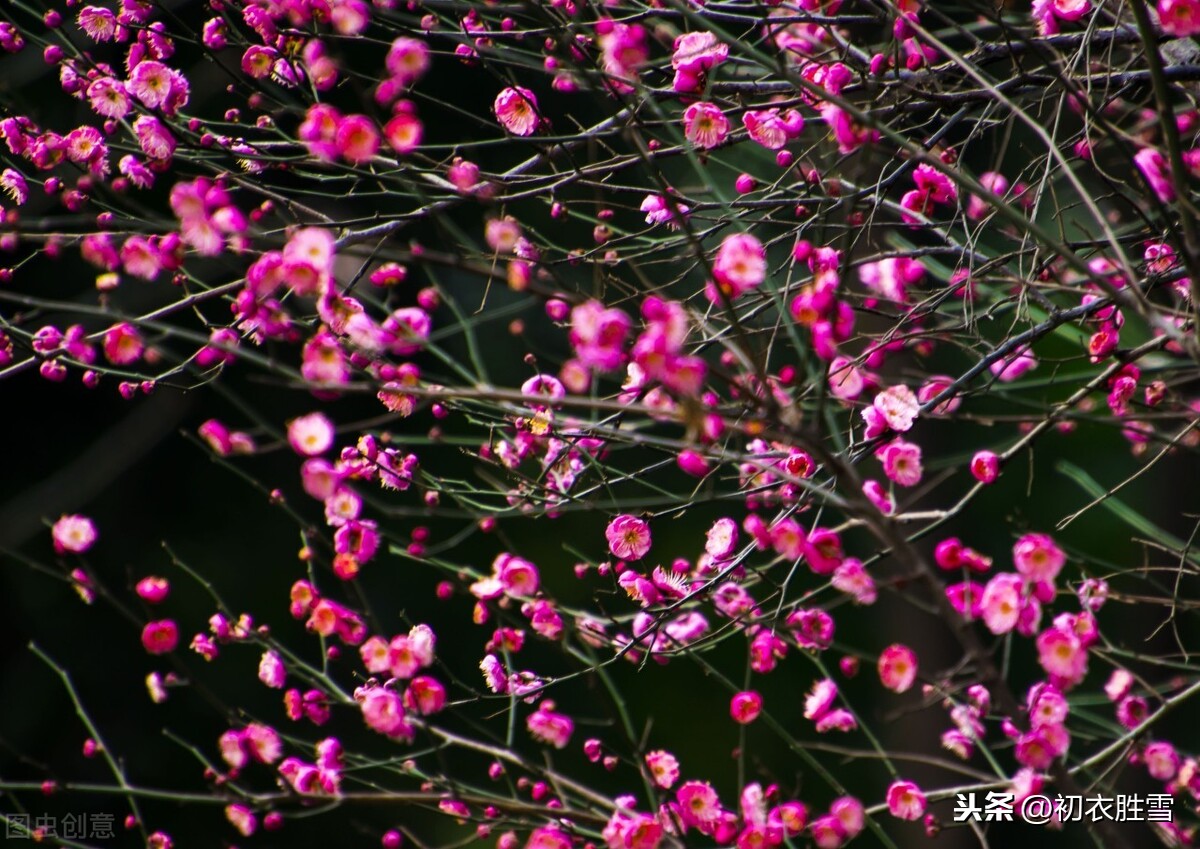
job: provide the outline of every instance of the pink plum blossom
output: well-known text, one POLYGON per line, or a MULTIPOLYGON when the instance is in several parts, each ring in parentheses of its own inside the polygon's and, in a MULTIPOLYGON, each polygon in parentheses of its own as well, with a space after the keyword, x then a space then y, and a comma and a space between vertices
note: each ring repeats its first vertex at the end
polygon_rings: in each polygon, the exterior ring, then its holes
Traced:
POLYGON ((879 676, 882 684, 888 689, 901 694, 911 688, 916 679, 918 666, 916 653, 905 645, 897 643, 889 646, 881 653, 878 663, 879 676))
POLYGON ((98 535, 94 524, 90 518, 80 515, 65 515, 56 521, 52 528, 52 538, 56 552, 85 553, 95 542, 98 535))
POLYGON ((924 815, 926 808, 926 800, 925 796, 917 785, 910 781, 898 780, 889 786, 886 796, 887 805, 890 813, 897 818, 908 820, 918 820, 924 815))
POLYGON ((917 485, 922 480, 923 470, 921 462, 921 448, 916 444, 897 438, 886 444, 876 451, 876 456, 882 465, 888 479, 901 486, 909 487, 917 485))
POLYGON ((985 587, 980 602, 984 623, 993 634, 1002 634, 1012 630, 1016 626, 1023 604, 1023 582, 1019 576, 1011 573, 1002 573, 994 576, 985 587))
POLYGON ((1000 458, 993 452, 986 450, 981 450, 973 456, 969 466, 972 476, 981 483, 988 484, 992 483, 998 478, 1000 469, 1000 458))
POLYGON ((531 90, 520 87, 509 87, 502 90, 497 96, 493 105, 493 110, 500 124, 509 132, 518 136, 529 136, 535 132, 541 120, 538 111, 538 101, 531 90))
MULTIPOLYGON (((735 234, 725 238, 718 250, 713 265, 713 274, 717 285, 727 298, 732 300, 757 287, 764 281, 766 273, 766 260, 765 249, 758 239, 748 234, 735 234)), ((720 303, 720 298, 709 297, 716 303, 720 303)))
POLYGON ((1013 556, 1014 564, 1018 572, 1030 582, 1044 581, 1052 583, 1058 575, 1066 561, 1066 556, 1049 535, 1037 533, 1030 533, 1021 537, 1013 547, 1013 556))
POLYGON ((696 102, 687 107, 683 115, 685 137, 697 147, 703 149, 710 149, 721 145, 726 139, 730 131, 730 122, 718 106, 707 102, 696 102))
POLYGON ((288 440, 293 449, 299 454, 310 457, 322 454, 329 450, 333 443, 335 434, 333 423, 323 413, 315 412, 293 419, 288 425, 288 440))
POLYGON ((1158 17, 1163 30, 1170 35, 1177 37, 1187 37, 1200 33, 1200 2, 1196 0, 1159 0, 1157 4, 1158 17))
POLYGON ((730 713, 735 722, 744 725, 754 722, 762 712, 763 700, 761 695, 754 691, 742 691, 733 696, 730 703, 730 713))
POLYGON ((881 416, 888 427, 897 432, 906 432, 911 428, 920 411, 920 404, 915 394, 905 385, 899 384, 888 388, 877 394, 873 400, 872 407, 881 416))
POLYGON ((722 561, 730 558, 736 549, 738 538, 738 524, 731 518, 725 517, 716 520, 707 533, 705 550, 715 561, 722 561))
POLYGON ((606 535, 611 553, 618 558, 625 560, 639 560, 647 554, 651 546, 651 537, 648 523, 629 514, 623 514, 613 519, 606 528, 606 535))
POLYGON ((173 620, 166 619, 147 623, 144 627, 141 636, 144 648, 149 654, 156 655, 171 653, 178 646, 179 633, 177 625, 173 620))
POLYGON ((679 778, 680 774, 678 760, 669 752, 662 750, 648 752, 645 758, 645 762, 655 784, 662 789, 670 789, 679 778))
POLYGON ((530 733, 536 740, 553 746, 559 749, 565 748, 571 737, 574 729, 574 722, 564 714, 556 712, 554 702, 544 701, 527 719, 527 727, 530 733))

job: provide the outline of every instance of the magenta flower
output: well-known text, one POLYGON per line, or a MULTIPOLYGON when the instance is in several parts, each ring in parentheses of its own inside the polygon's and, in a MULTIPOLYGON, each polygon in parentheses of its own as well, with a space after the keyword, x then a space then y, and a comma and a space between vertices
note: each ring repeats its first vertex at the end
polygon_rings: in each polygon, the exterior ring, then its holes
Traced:
POLYGON ((848 838, 848 834, 837 817, 829 814, 815 818, 809 828, 816 849, 840 849, 848 838))
POLYGON ((529 89, 518 87, 507 87, 498 94, 493 105, 493 110, 500 124, 509 132, 518 136, 530 136, 537 130, 540 119, 536 97, 529 89))
POLYGON ((1171 203, 1175 198, 1176 192, 1171 177, 1171 171, 1165 155, 1158 148, 1144 147, 1134 155, 1134 162, 1149 186, 1160 201, 1164 203, 1171 203))
POLYGON ((96 6, 86 6, 78 14, 77 21, 81 29, 93 40, 99 42, 107 42, 117 38, 121 30, 117 17, 112 10, 96 6))
POLYGON ((412 679, 404 693, 403 700, 405 707, 411 711, 420 715, 430 715, 440 711, 445 707, 447 697, 445 687, 438 680, 426 675, 421 675, 412 679))
POLYGON ((120 174, 134 186, 141 189, 150 188, 153 184, 155 179, 154 175, 141 160, 131 154, 123 157, 119 160, 118 167, 120 174))
POLYGON ((481 172, 479 165, 456 156, 447 170, 447 178, 461 194, 467 194, 476 190, 480 183, 481 172))
POLYGON ((761 695, 754 691, 742 691, 733 696, 730 703, 730 714, 734 721, 743 725, 749 724, 755 721, 761 713, 763 706, 763 700, 761 695))
POLYGON ((139 597, 151 604, 161 603, 167 597, 170 587, 169 582, 164 578, 156 576, 147 576, 137 583, 135 589, 139 597))
POLYGON ((433 630, 426 625, 417 625, 412 628, 407 635, 398 635, 388 643, 387 656, 387 669, 394 678, 410 679, 420 669, 430 666, 434 662, 436 640, 433 630))
POLYGON ((891 515, 895 509, 895 502, 883 485, 876 479, 868 479, 863 483, 862 491, 875 508, 885 515, 891 515))
POLYGON ((678 202, 672 203, 663 195, 650 194, 645 197, 640 206, 640 210, 646 213, 646 224, 666 224, 673 229, 678 229, 680 217, 686 219, 690 211, 688 205, 678 202))
POLYGON ((821 575, 831 574, 840 565, 844 558, 844 554, 841 539, 836 531, 823 528, 815 528, 807 537, 804 543, 804 555, 808 561, 810 569, 816 574, 821 575))
POLYGON ((645 28, 637 24, 607 23, 597 29, 601 31, 599 40, 602 51, 602 68, 609 76, 608 85, 618 91, 627 92, 634 90, 629 84, 638 78, 638 74, 648 57, 647 36, 645 28))
POLYGON ((495 655, 487 654, 479 665, 486 684, 491 692, 503 694, 509 692, 508 680, 502 663, 495 655))
MULTIPOLYGON (((726 237, 719 248, 713 263, 713 274, 717 284, 729 299, 736 299, 746 292, 759 286, 765 279, 767 267, 765 249, 759 240, 752 235, 742 233, 726 237)), ((709 298, 716 303, 720 303, 720 298, 709 298)))
POLYGON ((359 564, 369 561, 378 550, 379 535, 375 522, 365 519, 363 520, 348 520, 338 527, 334 534, 334 549, 336 554, 348 556, 359 564))
POLYGON ((830 679, 823 679, 816 682, 806 697, 804 705, 804 715, 806 719, 817 721, 826 715, 832 708, 838 697, 838 689, 836 683, 830 679))
POLYGON ((144 351, 144 345, 137 328, 126 322, 112 326, 103 336, 103 350, 106 357, 113 365, 123 366, 130 365, 140 359, 144 351))
POLYGON ((923 473, 921 450, 919 446, 897 437, 876 451, 875 456, 879 460, 888 479, 901 486, 910 487, 920 483, 923 473))
POLYGON ((396 692, 382 687, 374 687, 367 690, 361 695, 360 704, 363 717, 367 726, 378 733, 395 738, 405 738, 412 735, 413 730, 406 720, 406 715, 401 698, 396 692))
POLYGON ((983 621, 991 632, 998 635, 1012 630, 1017 624, 1023 604, 1023 582, 1020 576, 1010 573, 1001 573, 993 577, 985 587, 980 602, 983 621))
POLYGON ((119 120, 127 115, 132 107, 128 92, 122 83, 111 77, 101 77, 90 84, 85 92, 92 110, 103 117, 119 120))
POLYGON ((396 113, 384 127, 384 135, 389 145, 397 154, 404 155, 410 154, 418 148, 422 139, 424 128, 422 122, 411 112, 402 110, 396 113))
MULTIPOLYGON (((525 845, 525 849, 570 849, 572 842, 569 836, 556 828, 545 826, 533 831, 525 845)), ((516 844, 514 840, 512 847, 502 847, 502 849, 515 849, 516 844)))
POLYGON ((257 818, 250 807, 240 804, 234 803, 226 806, 225 811, 226 818, 242 836, 249 837, 256 831, 258 824, 257 818))
MULTIPOLYGON (((979 182, 982 186, 997 195, 1003 197, 1009 188, 1009 181, 1001 173, 989 171, 980 175, 979 182)), ((990 202, 982 196, 971 195, 968 201, 967 212, 968 217, 975 220, 981 219, 986 216, 992 207, 990 202)))
POLYGON ((686 449, 677 454, 677 463, 680 469, 690 476, 697 477, 702 477, 707 474, 710 468, 708 460, 700 453, 690 449, 686 449))
POLYGON ((1178 773, 1181 761, 1177 751, 1171 743, 1163 741, 1157 741, 1147 745, 1142 754, 1144 763, 1151 777, 1164 782, 1172 780, 1178 773))
POLYGON ((782 828, 787 837, 796 837, 800 835, 807 824, 808 812, 804 804, 798 801, 787 801, 773 808, 768 814, 768 825, 773 828, 782 828))
POLYGON ((339 154, 348 162, 354 165, 364 164, 372 160, 378 151, 380 140, 379 133, 371 119, 364 115, 351 115, 343 117, 338 123, 335 138, 335 143, 339 154))
POLYGON ((71 131, 63 139, 65 145, 64 152, 69 160, 77 164, 85 165, 106 157, 107 153, 107 147, 99 130, 89 125, 84 125, 71 131))
POLYGON ((152 160, 167 160, 171 158, 176 148, 176 140, 166 127, 155 117, 147 115, 142 115, 135 121, 133 126, 143 153, 152 160))
POLYGON ((485 241, 492 250, 501 254, 513 254, 523 238, 520 224, 510 216, 501 218, 490 218, 485 225, 485 241))
POLYGON ((1016 380, 1026 373, 1036 368, 1038 364, 1037 360, 1027 349, 1005 359, 994 362, 989 366, 989 370, 995 375, 1000 382, 1011 382, 1016 380))
POLYGON ((1000 457, 993 452, 986 450, 981 450, 974 455, 970 463, 970 469, 972 476, 981 483, 990 484, 998 478, 1000 469, 1000 457))
POLYGON ((550 375, 540 374, 532 377, 523 382, 520 389, 522 396, 531 399, 530 406, 536 409, 546 409, 566 396, 566 390, 561 381, 550 375))
POLYGON ((127 90, 150 109, 155 109, 166 103, 172 92, 173 79, 170 68, 158 61, 146 60, 139 63, 134 67, 126 84, 127 90))
POLYGON ((432 323, 428 313, 418 307, 408 307, 396 310, 382 323, 383 340, 392 353, 401 356, 410 355, 420 350, 428 339, 432 323))
POLYGON ((920 411, 919 401, 911 389, 901 383, 883 391, 875 396, 872 406, 890 429, 899 432, 906 432, 911 428, 920 411))
POLYGON ((570 340, 579 359, 584 365, 599 371, 608 371, 619 367, 625 358, 624 347, 632 323, 627 314, 619 309, 606 308, 600 301, 590 300, 573 308, 570 315, 571 319, 570 340))
POLYGON ((1091 10, 1091 0, 1050 0, 1050 7, 1054 15, 1063 20, 1070 22, 1077 21, 1091 10))
POLYGON ((527 728, 534 739, 561 749, 565 748, 573 734, 574 724, 569 717, 554 710, 555 706, 553 702, 547 700, 542 702, 537 709, 527 719, 527 728))
POLYGON ((659 750, 648 753, 645 757, 645 763, 655 784, 662 789, 670 789, 680 777, 679 763, 675 756, 666 751, 659 750))
POLYGON ((867 571, 860 560, 853 558, 846 558, 835 570, 830 581, 834 588, 851 596, 857 604, 870 605, 877 600, 877 589, 873 579, 867 571))
POLYGON ((715 148, 724 142, 730 131, 729 121, 719 107, 707 102, 698 102, 690 105, 685 111, 683 116, 685 137, 696 146, 702 149, 715 148))
POLYGON ((738 526, 734 519, 726 517, 716 520, 707 532, 705 550, 717 562, 729 559, 733 554, 736 548, 738 539, 738 526))
POLYGON ((64 515, 52 526, 52 538, 55 550, 60 554, 65 552, 78 553, 86 552, 94 543, 98 535, 94 525, 91 519, 81 515, 64 515))
POLYGON ((1042 581, 1053 582, 1065 564, 1066 556, 1049 535, 1032 532, 1021 537, 1013 547, 1013 556, 1016 569, 1026 580, 1033 582, 1042 581))
POLYGON ((243 54, 241 62, 242 70, 249 76, 255 79, 265 79, 269 77, 275 64, 279 57, 278 52, 272 48, 260 45, 251 45, 243 54))
POLYGON ((866 144, 873 143, 879 140, 879 131, 857 124, 850 114, 834 104, 824 103, 820 108, 820 113, 832 132, 841 153, 845 155, 854 152, 866 144))
POLYGON ((693 92, 699 90, 705 73, 728 58, 729 48, 711 32, 700 30, 679 35, 675 41, 671 64, 676 73, 673 84, 675 91, 682 93, 693 92))
POLYGON ((1112 672, 1104 688, 1106 696, 1113 702, 1117 702, 1129 695, 1135 683, 1134 676, 1127 669, 1118 668, 1112 672))
POLYGON ((887 791, 886 799, 889 811, 895 817, 906 820, 918 820, 924 815, 926 808, 926 800, 925 796, 917 785, 910 781, 899 780, 893 783, 887 791))
POLYGON ((902 693, 911 688, 916 679, 918 664, 916 653, 908 647, 899 643, 888 646, 881 654, 878 663, 878 669, 880 680, 884 687, 897 693, 902 693))
POLYGON ((708 31, 701 30, 680 35, 675 40, 671 64, 674 69, 685 69, 693 71, 706 71, 726 60, 729 53, 728 45, 720 42, 714 34, 708 31))
POLYGON ((702 829, 708 829, 722 815, 722 808, 716 791, 707 782, 689 781, 682 784, 676 794, 676 798, 680 815, 685 824, 702 829))
POLYGON ((261 682, 268 687, 277 689, 283 687, 286 679, 286 668, 280 655, 272 650, 267 650, 261 657, 258 669, 258 677, 261 682))
POLYGON ((19 206, 24 205, 28 198, 28 188, 25 178, 17 171, 7 167, 0 175, 0 188, 19 206))
POLYGON ((225 21, 221 18, 215 17, 205 21, 202 30, 202 42, 210 50, 220 50, 228 45, 228 32, 225 21))
POLYGON ((750 138, 757 143, 770 150, 779 150, 803 131, 804 121, 800 113, 794 110, 789 110, 781 116, 777 107, 765 110, 747 110, 743 115, 742 121, 750 138))
POLYGON ((857 721, 852 713, 845 709, 837 708, 830 711, 816 721, 815 730, 819 733, 826 733, 830 731, 845 733, 855 730, 858 726, 857 721))
POLYGON ((838 356, 831 360, 828 369, 828 378, 830 393, 836 398, 848 401, 856 399, 862 392, 866 385, 863 373, 848 357, 838 356))
POLYGON ((119 261, 127 274, 146 280, 154 280, 163 268, 162 256, 151 241, 144 237, 135 235, 128 238, 123 244, 120 250, 119 261))
POLYGON ((529 561, 507 553, 501 553, 493 563, 493 572, 496 578, 503 587, 505 593, 514 596, 532 597, 537 594, 540 581, 540 576, 537 567, 529 561))
POLYGON ((1186 37, 1200 33, 1200 0, 1158 0, 1157 9, 1160 23, 1164 32, 1177 37, 1186 37))
POLYGON ((172 619, 148 622, 143 629, 141 637, 144 648, 149 654, 156 655, 165 654, 174 651, 178 644, 179 634, 177 625, 172 619))
POLYGON ((1087 672, 1088 658, 1087 651, 1076 635, 1056 627, 1052 627, 1038 635, 1036 642, 1040 664, 1053 681, 1065 688, 1073 686, 1081 681, 1087 672))
POLYGON ((288 425, 288 442, 299 455, 312 457, 325 453, 333 445, 334 435, 334 425, 323 413, 315 412, 293 419, 288 425))
POLYGON ((298 128, 297 136, 305 145, 310 155, 324 162, 332 162, 338 157, 337 133, 342 117, 336 108, 328 104, 320 103, 310 107, 306 113, 305 119, 298 128))
POLYGON ((838 820, 848 839, 858 835, 865 826, 865 810, 863 804, 856 797, 846 796, 834 800, 830 806, 830 813, 838 820))
POLYGON ((426 44, 418 39, 402 36, 394 40, 385 59, 385 66, 389 74, 402 88, 410 86, 424 75, 430 64, 429 50, 426 44))
POLYGON ((613 519, 607 526, 606 535, 611 553, 616 557, 623 560, 639 560, 647 554, 651 546, 651 536, 648 524, 635 516, 624 514, 613 519))

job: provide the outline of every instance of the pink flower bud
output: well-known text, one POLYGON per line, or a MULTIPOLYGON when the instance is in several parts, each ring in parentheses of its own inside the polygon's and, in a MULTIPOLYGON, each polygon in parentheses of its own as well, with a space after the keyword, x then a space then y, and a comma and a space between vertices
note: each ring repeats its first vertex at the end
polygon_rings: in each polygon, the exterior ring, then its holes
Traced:
POLYGON ((1000 469, 1000 457, 993 452, 987 450, 983 450, 976 453, 970 462, 970 469, 973 476, 981 483, 989 484, 995 481, 998 477, 1000 469))
POLYGON ((677 461, 680 469, 684 471, 685 473, 695 477, 703 477, 708 471, 710 467, 708 461, 699 453, 690 449, 685 449, 678 454, 677 461))
POLYGON ((744 725, 754 722, 762 712, 763 702, 761 695, 753 691, 742 691, 733 696, 730 703, 730 713, 735 722, 744 725))
POLYGON ((151 604, 161 603, 168 595, 170 588, 168 580, 157 576, 147 576, 139 581, 136 586, 136 592, 141 598, 151 604))

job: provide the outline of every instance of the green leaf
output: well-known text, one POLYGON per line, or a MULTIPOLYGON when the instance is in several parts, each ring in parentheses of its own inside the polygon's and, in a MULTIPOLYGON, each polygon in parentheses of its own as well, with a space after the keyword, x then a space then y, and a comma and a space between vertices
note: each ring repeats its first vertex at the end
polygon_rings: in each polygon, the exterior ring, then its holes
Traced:
POLYGON ((1168 533, 1147 519, 1127 504, 1114 497, 1107 496, 1108 490, 1100 484, 1084 470, 1065 460, 1061 460, 1055 465, 1056 470, 1070 478, 1095 499, 1102 499, 1097 506, 1103 506, 1121 520, 1145 536, 1178 553, 1194 565, 1200 566, 1200 554, 1191 552, 1187 543, 1168 533))

